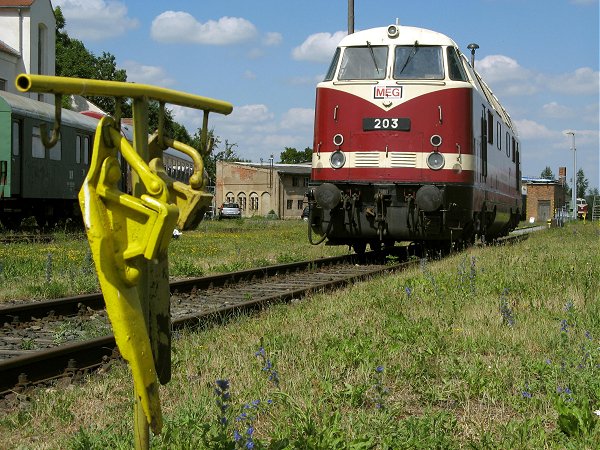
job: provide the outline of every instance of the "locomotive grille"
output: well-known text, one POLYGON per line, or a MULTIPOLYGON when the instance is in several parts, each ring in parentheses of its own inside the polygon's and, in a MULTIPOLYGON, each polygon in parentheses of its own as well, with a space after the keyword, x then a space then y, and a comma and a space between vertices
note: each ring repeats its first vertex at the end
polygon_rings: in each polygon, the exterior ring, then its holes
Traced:
POLYGON ((355 167, 379 167, 379 152, 355 152, 355 167))
POLYGON ((416 166, 417 154, 413 152, 390 152, 391 162, 391 167, 415 168, 416 166))

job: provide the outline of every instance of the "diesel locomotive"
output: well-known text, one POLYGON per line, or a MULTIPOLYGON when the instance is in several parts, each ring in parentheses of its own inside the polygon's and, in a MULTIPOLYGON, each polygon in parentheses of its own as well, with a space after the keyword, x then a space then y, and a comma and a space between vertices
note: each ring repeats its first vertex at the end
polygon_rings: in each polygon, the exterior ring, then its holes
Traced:
POLYGON ((452 39, 438 32, 398 24, 351 33, 340 42, 324 80, 317 85, 311 182, 308 197, 310 207, 309 238, 315 244, 327 240, 327 245, 351 245, 357 253, 365 251, 367 244, 372 248, 391 245, 398 241, 419 242, 436 248, 453 243, 471 243, 478 236, 488 240, 505 235, 518 224, 522 208, 519 139, 514 125, 505 109, 452 39))

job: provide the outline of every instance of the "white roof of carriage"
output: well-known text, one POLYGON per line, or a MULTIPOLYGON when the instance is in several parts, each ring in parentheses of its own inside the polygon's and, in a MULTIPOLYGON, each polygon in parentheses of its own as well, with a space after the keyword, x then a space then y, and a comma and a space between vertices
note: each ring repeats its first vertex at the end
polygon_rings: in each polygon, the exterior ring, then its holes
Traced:
POLYGON ((368 40, 371 45, 413 45, 417 40, 420 45, 444 45, 457 47, 456 43, 446 35, 428 29, 405 26, 397 26, 400 34, 395 38, 388 37, 388 27, 380 27, 356 32, 343 38, 339 45, 343 47, 348 46, 364 46, 368 40))

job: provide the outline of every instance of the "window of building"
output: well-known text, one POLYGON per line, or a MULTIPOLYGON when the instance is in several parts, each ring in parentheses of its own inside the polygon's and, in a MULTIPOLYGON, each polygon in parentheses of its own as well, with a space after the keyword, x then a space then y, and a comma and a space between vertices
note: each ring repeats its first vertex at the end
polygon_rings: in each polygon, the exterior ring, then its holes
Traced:
POLYGON ((303 186, 303 187, 307 187, 309 186, 310 178, 308 177, 304 177, 303 186))
POLYGON ((292 185, 293 187, 297 187, 299 185, 299 181, 297 176, 293 176, 295 177, 292 177, 292 185))
POLYGON ((225 203, 234 203, 235 199, 235 197, 233 193, 232 192, 228 192, 225 196, 225 203))
POLYGON ((293 206, 293 199, 292 201, 291 199, 286 201, 286 208, 289 210, 291 210, 293 206))
POLYGON ((6 89, 6 80, 1 78, 0 79, 0 90, 5 91, 6 89))
POLYGON ((258 211, 259 207, 259 199, 258 194, 254 193, 251 193, 250 196, 250 209, 253 211, 258 211))
POLYGON ((244 211, 246 210, 247 202, 247 198, 245 193, 241 193, 239 194, 238 195, 238 202, 241 210, 244 211))
POLYGON ((301 199, 299 200, 297 200, 297 208, 298 210, 302 210, 303 208, 303 200, 301 199))

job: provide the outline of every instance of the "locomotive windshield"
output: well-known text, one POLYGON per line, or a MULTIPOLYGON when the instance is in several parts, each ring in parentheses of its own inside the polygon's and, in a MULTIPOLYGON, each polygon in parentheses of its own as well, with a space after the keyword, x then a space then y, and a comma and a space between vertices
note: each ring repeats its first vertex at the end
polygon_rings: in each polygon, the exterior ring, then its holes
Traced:
POLYGON ((366 47, 349 47, 345 49, 340 67, 338 78, 340 80, 381 80, 385 78, 387 64, 388 50, 388 46, 371 46, 368 42, 366 47))
POLYGON ((442 60, 442 49, 438 46, 420 46, 417 42, 412 46, 397 46, 395 50, 394 79, 444 79, 444 72, 442 60))

